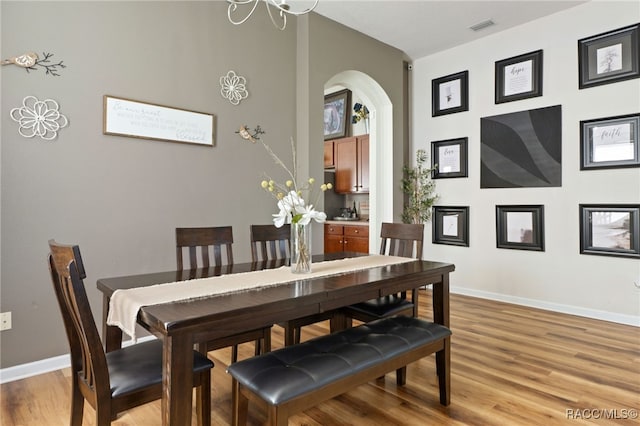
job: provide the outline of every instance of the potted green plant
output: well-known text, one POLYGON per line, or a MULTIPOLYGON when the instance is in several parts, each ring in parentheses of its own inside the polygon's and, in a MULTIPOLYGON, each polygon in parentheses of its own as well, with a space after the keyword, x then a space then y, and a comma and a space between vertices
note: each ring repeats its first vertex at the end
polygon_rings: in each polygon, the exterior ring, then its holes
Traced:
POLYGON ((403 223, 427 223, 431 218, 432 206, 439 197, 435 192, 435 183, 431 178, 432 172, 438 166, 429 167, 425 165, 428 158, 425 150, 419 149, 416 153, 416 166, 412 167, 404 166, 403 170, 404 174, 402 181, 402 191, 407 195, 402 216, 403 223))

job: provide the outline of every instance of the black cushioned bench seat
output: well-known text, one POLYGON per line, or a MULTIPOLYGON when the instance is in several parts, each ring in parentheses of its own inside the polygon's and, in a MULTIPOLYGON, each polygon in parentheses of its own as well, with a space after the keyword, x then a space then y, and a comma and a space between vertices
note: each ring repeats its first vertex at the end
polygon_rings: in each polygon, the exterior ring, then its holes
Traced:
POLYGON ((317 338, 232 364, 226 371, 233 376, 233 425, 245 424, 249 399, 266 406, 270 425, 286 425, 289 416, 349 390, 435 352, 439 379, 440 401, 442 405, 449 405, 449 343, 451 331, 446 327, 413 317, 398 316, 379 320, 317 338))

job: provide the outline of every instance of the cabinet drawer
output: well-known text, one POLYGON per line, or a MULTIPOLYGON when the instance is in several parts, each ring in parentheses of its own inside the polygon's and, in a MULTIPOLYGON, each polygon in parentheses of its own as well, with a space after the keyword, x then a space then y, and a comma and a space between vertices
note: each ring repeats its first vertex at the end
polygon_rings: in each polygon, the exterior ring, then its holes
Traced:
POLYGON ((367 237, 369 236, 369 230, 368 226, 344 226, 344 235, 346 236, 367 237))
POLYGON ((325 233, 330 234, 342 235, 344 226, 342 225, 336 225, 329 224, 325 225, 325 233))

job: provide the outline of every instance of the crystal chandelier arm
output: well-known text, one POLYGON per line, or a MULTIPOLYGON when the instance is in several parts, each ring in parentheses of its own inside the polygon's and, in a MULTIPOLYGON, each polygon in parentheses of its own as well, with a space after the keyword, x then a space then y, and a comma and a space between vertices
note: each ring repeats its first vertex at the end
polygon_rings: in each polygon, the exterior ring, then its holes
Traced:
POLYGON ((247 21, 251 16, 256 8, 260 0, 227 0, 229 4, 228 9, 228 18, 231 23, 235 25, 240 25, 247 21), (243 18, 237 21, 232 18, 232 14, 238 9, 238 5, 247 5, 251 3, 253 3, 253 6, 247 15, 243 18))

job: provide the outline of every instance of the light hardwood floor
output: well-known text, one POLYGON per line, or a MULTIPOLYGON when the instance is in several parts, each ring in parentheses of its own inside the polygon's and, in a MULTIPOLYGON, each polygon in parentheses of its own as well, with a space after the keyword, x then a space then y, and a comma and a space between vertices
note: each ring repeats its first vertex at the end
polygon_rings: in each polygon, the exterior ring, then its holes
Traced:
MULTIPOLYGON (((551 425, 559 424, 576 425, 638 425, 640 421, 636 416, 640 407, 640 328, 583 318, 454 294, 451 298, 452 358, 452 394, 450 407, 439 406, 434 357, 429 357, 409 366, 407 386, 397 388, 394 374, 388 374, 384 380, 374 381, 290 418, 290 425, 551 425)), ((0 388, 1 408, 0 424, 4 426, 39 425, 67 425, 69 405, 69 371, 62 370, 4 384, 0 388)), ((212 424, 217 425, 231 424, 230 377, 224 372, 230 358, 230 349, 210 353, 214 361, 212 400, 212 424)), ((113 425, 157 425, 160 418, 160 402, 156 402, 125 412, 113 425)), ((328 323, 304 327, 303 339, 327 332, 328 323)), ((428 318, 431 308, 429 291, 421 291, 420 312, 428 318)), ((249 425, 258 425, 265 419, 264 413, 250 407, 249 425)), ((282 329, 273 326, 273 348, 282 346, 282 329)), ((93 409, 86 404, 84 425, 94 425, 93 409)), ((253 345, 242 345, 240 359, 252 355, 253 345)))

